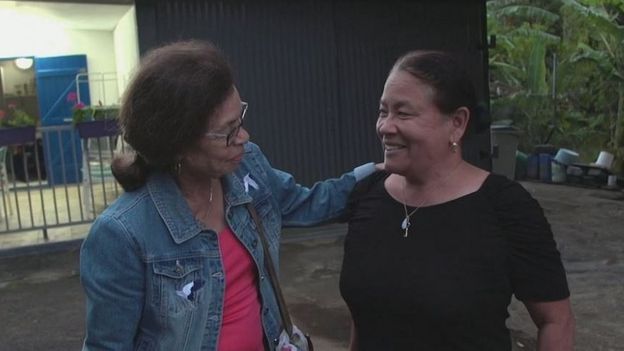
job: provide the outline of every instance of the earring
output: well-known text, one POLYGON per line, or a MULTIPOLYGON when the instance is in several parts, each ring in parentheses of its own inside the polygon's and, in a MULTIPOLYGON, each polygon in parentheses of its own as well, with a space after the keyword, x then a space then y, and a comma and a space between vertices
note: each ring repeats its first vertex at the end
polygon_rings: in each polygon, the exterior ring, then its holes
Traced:
POLYGON ((174 165, 174 172, 178 177, 181 173, 182 161, 180 158, 179 161, 178 159, 174 165))
POLYGON ((457 152, 458 144, 456 141, 450 141, 450 147, 452 152, 455 153, 457 152))

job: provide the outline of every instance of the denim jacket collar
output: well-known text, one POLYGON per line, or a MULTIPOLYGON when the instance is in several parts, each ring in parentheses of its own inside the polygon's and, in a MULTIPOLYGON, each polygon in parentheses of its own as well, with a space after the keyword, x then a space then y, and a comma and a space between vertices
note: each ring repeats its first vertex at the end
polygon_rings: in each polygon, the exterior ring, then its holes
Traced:
MULTIPOLYGON (((252 198, 246 191, 243 183, 240 178, 237 174, 242 169, 239 166, 238 170, 233 173, 229 174, 224 177, 222 182, 225 194, 224 194, 227 207, 236 206, 251 202, 252 198)), ((226 207, 226 212, 228 209, 226 207)))
MULTIPOLYGON (((156 173, 149 176, 147 183, 147 188, 157 210, 167 227, 172 238, 176 244, 180 244, 198 235, 203 229, 202 224, 195 219, 190 209, 173 177, 165 173, 156 173)), ((223 178, 224 194, 226 205, 226 211, 232 206, 236 206, 245 203, 251 202, 252 198, 244 191, 244 186, 239 178, 234 174, 229 174, 223 178)))

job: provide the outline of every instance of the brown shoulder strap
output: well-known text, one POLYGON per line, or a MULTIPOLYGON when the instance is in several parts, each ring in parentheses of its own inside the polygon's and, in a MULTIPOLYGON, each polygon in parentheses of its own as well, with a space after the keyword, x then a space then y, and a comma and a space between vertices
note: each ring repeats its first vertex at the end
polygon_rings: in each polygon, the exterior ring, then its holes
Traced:
POLYGON ((273 262, 273 261, 269 252, 269 247, 264 228, 262 223, 252 203, 248 203, 246 206, 250 214, 256 225, 263 249, 264 253, 264 261, 273 288, 280 312, 283 323, 288 335, 292 335, 293 329, 293 325, 286 305, 273 262))

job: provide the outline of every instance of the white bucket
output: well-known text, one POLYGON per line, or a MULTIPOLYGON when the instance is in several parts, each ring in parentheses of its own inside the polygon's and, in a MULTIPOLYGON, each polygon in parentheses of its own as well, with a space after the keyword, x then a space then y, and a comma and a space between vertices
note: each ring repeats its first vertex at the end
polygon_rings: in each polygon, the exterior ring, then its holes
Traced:
POLYGON ((559 149, 555 157, 554 156, 554 160, 566 166, 574 163, 578 161, 579 155, 577 152, 568 149, 562 148, 560 149, 559 149))
POLYGON ((598 158, 594 164, 595 165, 602 168, 606 169, 610 169, 614 159, 614 155, 606 151, 601 151, 599 154, 598 158))

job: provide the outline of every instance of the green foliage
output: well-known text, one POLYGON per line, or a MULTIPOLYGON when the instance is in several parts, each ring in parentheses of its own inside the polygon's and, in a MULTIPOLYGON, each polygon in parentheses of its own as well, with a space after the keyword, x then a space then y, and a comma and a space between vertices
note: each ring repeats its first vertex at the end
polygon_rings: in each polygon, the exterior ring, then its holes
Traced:
POLYGON ((541 23, 554 24, 560 19, 558 15, 538 7, 523 5, 510 5, 508 6, 500 7, 497 12, 497 16, 503 17, 505 19, 518 22, 531 21, 540 21, 541 23))
POLYGON ((587 159, 594 159, 599 150, 608 150, 616 154, 616 163, 622 166, 624 158, 624 25, 624 0, 534 0, 530 1, 497 0, 487 2, 489 34, 497 35, 497 47, 490 51, 490 79, 492 114, 495 119, 512 119, 523 131, 521 146, 530 152, 534 145, 548 141, 558 146, 576 149, 587 159))
POLYGON ((546 45, 542 42, 538 40, 534 40, 527 69, 527 86, 529 94, 538 95, 543 95, 547 94, 546 73, 546 65, 544 60, 546 53, 546 45))
POLYGON ((37 122, 35 118, 16 106, 16 104, 10 103, 6 111, 4 110, 0 110, 0 127, 14 127, 35 126, 37 122))
POLYGON ((36 120, 31 116, 22 110, 20 109, 15 109, 14 113, 13 114, 13 118, 8 121, 8 125, 13 127, 24 126, 33 126, 36 124, 36 120))
POLYGON ((119 111, 119 106, 87 106, 80 104, 75 106, 74 105, 72 119, 73 124, 90 121, 108 119, 114 119, 118 117, 119 111))

